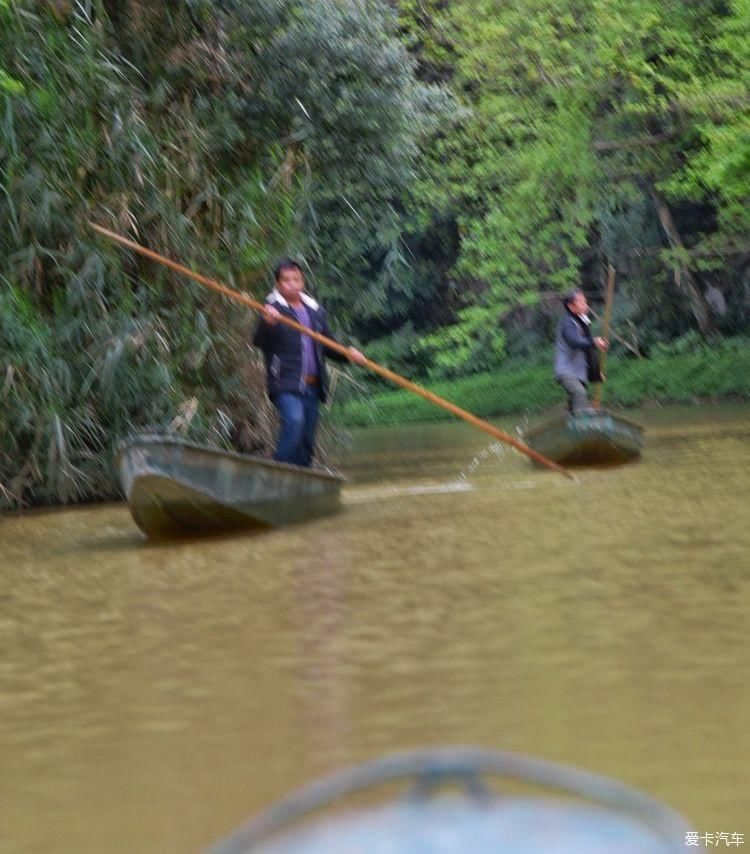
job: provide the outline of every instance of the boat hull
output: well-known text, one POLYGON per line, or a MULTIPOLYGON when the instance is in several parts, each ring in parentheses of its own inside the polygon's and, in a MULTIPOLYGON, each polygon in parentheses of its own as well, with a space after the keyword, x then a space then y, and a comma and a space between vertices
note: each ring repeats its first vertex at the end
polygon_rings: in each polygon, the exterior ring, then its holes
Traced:
POLYGON ((159 539, 221 533, 243 529, 261 529, 302 521, 335 512, 340 505, 340 490, 344 479, 336 474, 293 466, 257 457, 222 451, 159 436, 145 436, 125 441, 119 450, 117 462, 123 487, 133 519, 141 530, 150 538, 159 539))
POLYGON ((633 461, 639 457, 644 443, 644 432, 641 426, 605 410, 589 410, 574 414, 559 416, 526 432, 525 437, 527 444, 537 452, 562 465, 571 466, 600 465, 616 465, 633 461))
POLYGON ((369 762, 317 781, 298 790, 249 821, 208 850, 207 854, 306 854, 423 854, 427 852, 473 852, 491 854, 680 854, 691 827, 680 815, 644 794, 607 777, 517 754, 466 747, 459 747, 398 754, 369 762), (555 789, 557 794, 513 794, 489 785, 484 778, 499 776, 531 788, 555 789), (412 784, 400 798, 383 801, 384 788, 377 802, 373 798, 380 787, 412 784), (367 800, 355 807, 352 801, 347 810, 345 796, 367 794, 367 800))

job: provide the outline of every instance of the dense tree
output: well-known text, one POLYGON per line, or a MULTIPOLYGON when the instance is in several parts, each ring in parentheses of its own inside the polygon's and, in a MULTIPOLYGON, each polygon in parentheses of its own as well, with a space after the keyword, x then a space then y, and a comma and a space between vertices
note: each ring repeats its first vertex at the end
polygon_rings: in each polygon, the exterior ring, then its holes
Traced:
POLYGON ((502 354, 506 338, 502 322, 516 307, 529 304, 580 281, 598 288, 605 260, 617 263, 625 291, 617 309, 661 336, 673 336, 695 325, 706 335, 716 329, 717 317, 706 298, 718 289, 737 315, 748 297, 737 279, 748 252, 737 236, 746 231, 748 211, 748 49, 750 26, 747 3, 571 0, 528 0, 520 5, 491 0, 454 0, 447 4, 434 3, 418 14, 405 2, 403 19, 417 34, 410 37, 425 67, 449 55, 440 42, 450 42, 455 59, 451 81, 469 109, 459 131, 435 139, 431 184, 423 196, 457 221, 462 239, 454 270, 462 286, 465 308, 457 312, 458 323, 433 335, 436 355, 458 372, 485 365, 488 353, 502 354))
POLYGON ((84 4, 13 2, 0 3, 0 108, 2 117, 0 218, 9 225, 0 235, 2 407, 0 411, 0 480, 14 497, 50 501, 112 493, 111 447, 128 429, 171 422, 180 403, 192 414, 192 435, 220 439, 232 422, 252 421, 261 393, 245 371, 247 318, 157 267, 98 239, 86 225, 90 217, 261 296, 266 289, 269 264, 278 254, 295 252, 317 269, 313 284, 344 322, 386 315, 399 300, 399 200, 412 176, 419 138, 440 101, 414 78, 406 52, 394 35, 393 11, 379 0, 360 2, 269 0, 253 3, 186 0, 154 5, 128 0, 84 4))
POLYGON ((249 317, 167 272, 96 238, 86 224, 91 217, 261 297, 268 285, 268 266, 281 253, 296 253, 309 268, 311 285, 343 326, 367 343, 370 354, 407 373, 455 376, 496 367, 509 358, 534 356, 548 343, 558 292, 580 281, 595 298, 609 261, 619 270, 615 317, 633 354, 684 336, 748 333, 750 296, 750 0, 363 0, 175 0, 157 5, 136 0, 93 0, 89 2, 0 0, 0 217, 6 226, 0 233, 0 484, 16 500, 54 501, 113 494, 112 447, 127 430, 180 424, 196 438, 224 441, 241 427, 251 444, 262 441, 261 387, 245 347, 249 317))

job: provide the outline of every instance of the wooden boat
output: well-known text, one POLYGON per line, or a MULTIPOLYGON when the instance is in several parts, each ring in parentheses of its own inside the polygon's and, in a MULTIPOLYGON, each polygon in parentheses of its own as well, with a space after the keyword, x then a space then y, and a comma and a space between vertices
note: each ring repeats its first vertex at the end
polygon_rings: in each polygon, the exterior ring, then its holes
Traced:
POLYGON ((572 466, 587 465, 614 465, 631 461, 639 457, 644 441, 644 430, 640 425, 614 414, 608 410, 591 408, 573 414, 560 415, 525 432, 525 440, 531 448, 560 464, 572 466))
POLYGON ((237 529, 259 529, 305 520, 335 511, 339 505, 340 491, 344 478, 330 471, 302 468, 262 458, 210 448, 158 435, 145 435, 126 440, 119 448, 117 460, 121 481, 133 518, 141 530, 151 538, 165 538, 231 531, 237 529))

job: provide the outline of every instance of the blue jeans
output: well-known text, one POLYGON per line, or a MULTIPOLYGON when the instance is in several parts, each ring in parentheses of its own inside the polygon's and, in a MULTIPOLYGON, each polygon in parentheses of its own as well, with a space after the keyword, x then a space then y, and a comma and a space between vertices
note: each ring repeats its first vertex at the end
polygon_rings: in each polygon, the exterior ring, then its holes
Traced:
POLYGON ((311 466, 319 413, 319 397, 317 388, 313 387, 303 393, 283 392, 273 396, 272 402, 280 414, 281 427, 274 460, 307 467, 311 466))

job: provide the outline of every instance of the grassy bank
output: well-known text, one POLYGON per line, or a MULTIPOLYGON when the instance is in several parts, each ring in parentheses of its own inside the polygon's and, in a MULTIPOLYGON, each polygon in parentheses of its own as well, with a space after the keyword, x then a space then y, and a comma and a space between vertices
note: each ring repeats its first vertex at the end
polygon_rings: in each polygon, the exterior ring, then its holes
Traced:
MULTIPOLYGON (((702 400, 750 399, 750 347, 746 342, 728 343, 717 349, 699 346, 689 352, 678 353, 660 352, 649 358, 635 359, 611 358, 608 364, 604 402, 613 407, 629 407, 652 401, 686 403, 702 400)), ((553 380, 549 363, 530 365, 514 364, 495 372, 454 380, 425 384, 431 391, 482 417, 541 411, 565 400, 563 391, 553 380)), ((447 412, 403 389, 377 393, 349 401, 340 408, 337 418, 349 426, 383 425, 447 419, 453 417, 447 412)))

